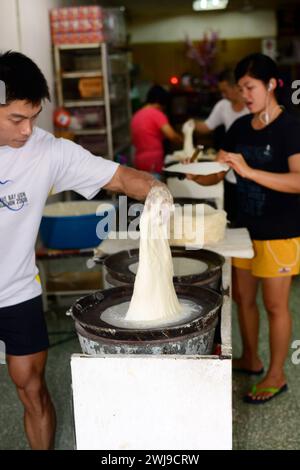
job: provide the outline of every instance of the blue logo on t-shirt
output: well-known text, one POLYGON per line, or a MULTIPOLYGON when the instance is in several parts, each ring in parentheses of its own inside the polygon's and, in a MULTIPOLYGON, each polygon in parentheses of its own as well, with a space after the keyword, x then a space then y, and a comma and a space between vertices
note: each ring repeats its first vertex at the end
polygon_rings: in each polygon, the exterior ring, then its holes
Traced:
MULTIPOLYGON (((5 208, 11 211, 15 212, 19 211, 23 209, 24 205, 28 203, 28 200, 26 195, 24 191, 19 193, 15 193, 3 196, 0 196, 0 209, 5 208)), ((3 186, 14 182, 11 180, 0 180, 0 185, 3 186)))

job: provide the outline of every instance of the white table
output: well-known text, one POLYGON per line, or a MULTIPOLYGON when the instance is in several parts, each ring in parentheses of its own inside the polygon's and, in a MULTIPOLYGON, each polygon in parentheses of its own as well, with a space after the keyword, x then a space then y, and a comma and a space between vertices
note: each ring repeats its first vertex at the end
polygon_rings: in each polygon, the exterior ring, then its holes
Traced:
MULTIPOLYGON (((225 236, 223 240, 214 245, 204 245, 203 248, 214 251, 226 257, 231 257, 252 258, 254 254, 252 243, 248 232, 246 228, 232 229, 227 228, 225 232, 225 236)), ((100 256, 103 254, 113 254, 124 250, 135 249, 139 247, 139 239, 135 240, 128 238, 127 232, 111 232, 108 239, 104 240, 94 251, 95 256, 100 256)))
MULTIPOLYGON (((232 449, 232 390, 231 367, 232 354, 231 345, 231 295, 224 297, 221 319, 221 333, 222 341, 221 350, 218 355, 200 356, 184 356, 100 355, 94 356, 72 354, 71 363, 75 430, 77 449, 114 450, 135 450, 166 449, 171 450, 232 449)), ((227 230, 225 240, 213 247, 204 246, 225 256, 226 262, 223 268, 222 287, 231 289, 231 256, 250 258, 254 255, 248 232, 244 229, 227 230)), ((101 253, 111 254, 124 249, 137 248, 138 242, 130 240, 107 240, 100 245, 101 253)))

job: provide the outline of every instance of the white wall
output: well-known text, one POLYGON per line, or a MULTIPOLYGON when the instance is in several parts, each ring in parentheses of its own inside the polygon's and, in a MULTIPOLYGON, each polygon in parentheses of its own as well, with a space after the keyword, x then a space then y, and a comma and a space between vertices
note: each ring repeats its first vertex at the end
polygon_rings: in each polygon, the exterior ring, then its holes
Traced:
POLYGON ((40 68, 47 79, 52 99, 52 103, 46 102, 38 121, 39 126, 51 132, 53 131, 52 119, 52 115, 54 104, 54 77, 52 65, 52 57, 49 18, 49 9, 59 6, 65 3, 63 0, 0 0, 0 50, 4 51, 10 49, 20 51, 34 60, 40 68))
POLYGON ((252 38, 269 37, 276 36, 276 19, 275 12, 270 10, 261 10, 247 13, 238 12, 224 13, 214 13, 196 14, 165 19, 150 20, 142 22, 133 22, 129 28, 132 43, 163 42, 182 41, 187 34, 191 40, 201 40, 205 31, 212 30, 217 31, 222 39, 252 38))
POLYGON ((17 24, 16 18, 17 16, 16 4, 15 0, 0 0, 0 50, 3 51, 10 49, 19 50, 19 42, 17 24))
POLYGON ((22 52, 30 57, 35 61, 42 71, 46 78, 49 86, 52 102, 45 102, 44 109, 39 118, 38 125, 43 128, 52 132, 53 128, 52 120, 52 116, 54 104, 54 89, 55 91, 54 74, 52 64, 52 56, 50 30, 49 17, 49 10, 61 4, 60 0, 19 0, 19 20, 21 37, 20 39, 22 52))

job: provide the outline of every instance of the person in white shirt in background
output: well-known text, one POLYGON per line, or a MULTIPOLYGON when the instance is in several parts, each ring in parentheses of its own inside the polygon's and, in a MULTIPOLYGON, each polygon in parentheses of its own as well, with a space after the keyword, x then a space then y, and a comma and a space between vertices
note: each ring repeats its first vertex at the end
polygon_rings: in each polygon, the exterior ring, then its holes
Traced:
POLYGON ((94 155, 69 140, 56 138, 51 134, 35 126, 35 121, 42 109, 42 103, 50 97, 47 83, 41 71, 32 60, 20 53, 10 51, 0 55, 0 81, 5 84, 5 100, 1 94, 0 107, 0 342, 5 345, 8 370, 24 408, 24 421, 26 434, 31 448, 41 450, 54 448, 54 440, 56 423, 55 410, 45 382, 45 371, 49 341, 41 301, 41 287, 35 262, 35 244, 44 208, 48 195, 52 189, 57 193, 67 190, 75 190, 89 200, 96 195, 101 188, 123 193, 136 199, 144 200, 150 191, 150 199, 155 194, 158 184, 168 198, 170 194, 164 184, 158 182, 148 173, 120 166, 116 163, 94 155))
POLYGON ((220 101, 217 102, 207 119, 204 121, 196 120, 195 125, 195 130, 202 134, 209 134, 220 125, 224 125, 226 133, 235 120, 249 113, 248 109, 235 82, 234 73, 229 69, 220 73, 218 79, 218 88, 223 97, 220 101))
MULTIPOLYGON (((195 120, 195 131, 205 135, 212 133, 216 128, 222 125, 224 126, 226 132, 237 119, 249 113, 248 109, 235 82, 233 70, 227 69, 219 74, 218 79, 218 87, 223 97, 220 101, 217 102, 207 119, 203 121, 195 120)), ((235 190, 236 178, 232 169, 226 174, 225 181, 225 200, 224 205, 230 221, 234 224, 235 214, 235 190)), ((192 179, 191 175, 188 179, 192 179)))

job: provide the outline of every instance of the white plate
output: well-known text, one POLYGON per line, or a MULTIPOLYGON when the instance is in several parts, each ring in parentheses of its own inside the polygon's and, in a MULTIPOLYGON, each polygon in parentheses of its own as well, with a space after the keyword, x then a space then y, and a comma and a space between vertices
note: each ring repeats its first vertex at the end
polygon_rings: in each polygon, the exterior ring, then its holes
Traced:
MULTIPOLYGON (((166 155, 164 160, 165 164, 178 163, 182 162, 182 161, 187 159, 187 157, 185 153, 181 150, 179 151, 174 151, 173 154, 166 155)), ((216 157, 216 153, 210 152, 205 152, 201 151, 197 158, 197 161, 200 162, 203 160, 215 161, 216 157)))
POLYGON ((177 172, 187 174, 204 175, 208 175, 224 171, 228 171, 229 167, 227 164, 216 162, 195 162, 197 163, 184 164, 180 163, 164 168, 165 171, 170 172, 177 172))

